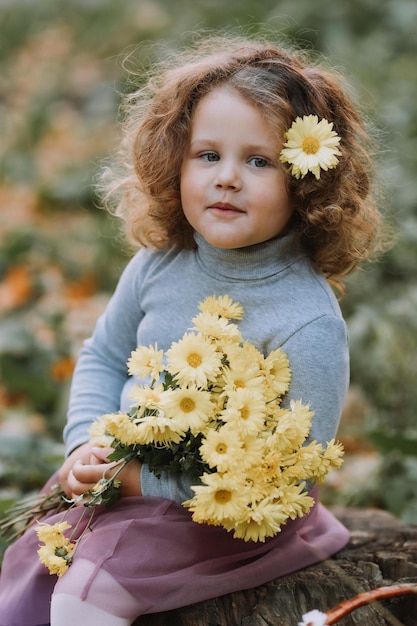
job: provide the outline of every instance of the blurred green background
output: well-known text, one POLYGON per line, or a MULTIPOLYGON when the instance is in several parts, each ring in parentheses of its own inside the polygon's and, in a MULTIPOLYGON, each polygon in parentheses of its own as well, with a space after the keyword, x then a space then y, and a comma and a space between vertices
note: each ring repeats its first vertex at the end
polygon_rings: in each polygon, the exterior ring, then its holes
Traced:
POLYGON ((72 368, 82 340, 90 333, 129 257, 116 238, 117 226, 97 205, 92 183, 103 159, 113 151, 119 137, 118 114, 121 93, 131 90, 127 70, 152 62, 152 42, 162 42, 167 48, 186 44, 196 30, 217 28, 254 33, 267 29, 271 37, 310 48, 326 55, 349 79, 379 139, 381 149, 377 157, 386 195, 385 201, 394 216, 399 241, 381 261, 356 273, 349 281, 343 307, 351 336, 352 382, 339 433, 347 451, 344 469, 330 476, 322 493, 328 503, 383 507, 405 521, 417 524, 417 105, 417 3, 412 0, 175 0, 0 0, 0 6, 0 453, 0 512, 22 494, 38 489, 63 457, 61 438, 72 368))

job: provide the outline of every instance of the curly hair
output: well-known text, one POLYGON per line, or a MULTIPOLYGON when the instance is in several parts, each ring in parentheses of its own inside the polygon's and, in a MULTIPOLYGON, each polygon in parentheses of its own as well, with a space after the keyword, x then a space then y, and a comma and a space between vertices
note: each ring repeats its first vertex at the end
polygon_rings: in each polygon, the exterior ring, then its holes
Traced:
POLYGON ((130 241, 160 249, 172 244, 189 248, 194 246, 193 232, 182 211, 180 195, 180 171, 187 149, 193 112, 198 102, 217 86, 228 84, 260 111, 276 130, 277 147, 282 144, 284 134, 296 117, 313 114, 332 122, 335 131, 341 138, 339 163, 336 168, 322 172, 318 181, 312 174, 298 180, 287 171, 288 191, 294 211, 291 225, 299 245, 306 251, 312 262, 328 279, 341 286, 340 279, 347 276, 361 263, 383 248, 384 235, 383 220, 377 205, 374 186, 375 172, 372 142, 363 119, 346 90, 346 82, 338 74, 310 60, 307 53, 277 46, 269 42, 239 37, 216 37, 207 37, 186 51, 174 54, 164 66, 158 64, 144 87, 127 96, 123 138, 120 147, 119 156, 123 169, 107 187, 108 195, 118 197, 113 212, 124 219, 126 232, 130 241))

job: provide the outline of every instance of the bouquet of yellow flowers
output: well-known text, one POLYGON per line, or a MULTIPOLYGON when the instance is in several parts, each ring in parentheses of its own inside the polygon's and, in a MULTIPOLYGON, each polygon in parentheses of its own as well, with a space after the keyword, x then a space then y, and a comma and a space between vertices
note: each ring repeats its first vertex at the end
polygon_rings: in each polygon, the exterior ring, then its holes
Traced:
MULTIPOLYGON (((191 487, 195 495, 182 504, 191 511, 194 522, 221 526, 245 541, 263 541, 279 532, 287 520, 305 515, 315 502, 308 492, 306 481, 321 482, 329 471, 342 463, 342 446, 333 440, 324 445, 308 440, 313 412, 299 400, 291 400, 287 409, 280 405, 289 387, 291 374, 287 357, 279 348, 265 356, 243 339, 236 323, 243 315, 243 308, 227 296, 211 296, 199 305, 200 312, 192 321, 193 327, 164 353, 157 346, 139 347, 131 354, 127 364, 129 373, 136 378, 148 380, 148 384, 135 384, 131 393, 132 405, 129 411, 102 415, 89 429, 93 444, 115 448, 109 459, 118 464, 118 470, 110 477, 104 476, 94 488, 69 504, 83 502, 88 508, 103 503, 111 504, 118 496, 118 471, 133 458, 139 458, 159 478, 163 472, 186 472, 195 484, 191 487)), ((45 524, 38 529, 39 538, 46 543, 45 524)), ((68 565, 72 559, 73 545, 67 541, 68 565)))

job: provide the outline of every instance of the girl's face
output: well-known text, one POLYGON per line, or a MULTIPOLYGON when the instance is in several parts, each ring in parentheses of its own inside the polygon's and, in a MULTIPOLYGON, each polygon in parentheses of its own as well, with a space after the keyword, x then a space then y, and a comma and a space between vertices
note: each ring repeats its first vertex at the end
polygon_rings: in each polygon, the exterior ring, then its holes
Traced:
POLYGON ((194 230, 201 234, 207 242, 216 247, 232 249, 254 245, 279 236, 285 229, 293 212, 286 187, 286 175, 278 160, 281 146, 277 145, 276 136, 270 124, 255 107, 242 97, 235 89, 221 85, 200 100, 193 114, 189 146, 182 165, 180 187, 182 207, 186 218, 194 230))

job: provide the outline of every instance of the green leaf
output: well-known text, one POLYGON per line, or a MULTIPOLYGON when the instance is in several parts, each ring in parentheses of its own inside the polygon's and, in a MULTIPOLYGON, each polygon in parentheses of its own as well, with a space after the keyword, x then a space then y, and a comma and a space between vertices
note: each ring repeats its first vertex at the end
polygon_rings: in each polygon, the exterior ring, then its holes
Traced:
POLYGON ((417 456, 417 439, 410 437, 404 437, 399 434, 390 434, 381 430, 371 431, 368 436, 370 440, 380 451, 384 453, 396 450, 406 455, 417 456))

